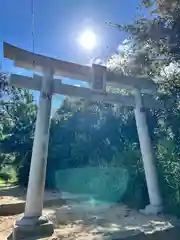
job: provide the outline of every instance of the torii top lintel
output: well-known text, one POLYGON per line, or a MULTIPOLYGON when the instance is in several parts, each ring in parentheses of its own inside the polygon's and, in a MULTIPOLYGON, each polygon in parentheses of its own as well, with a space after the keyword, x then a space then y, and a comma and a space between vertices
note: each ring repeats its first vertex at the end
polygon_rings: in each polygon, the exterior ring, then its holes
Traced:
MULTIPOLYGON (((88 82, 92 81, 91 80, 91 67, 70 62, 64 61, 33 53, 14 46, 5 42, 3 43, 4 57, 14 61, 15 65, 19 67, 31 70, 35 69, 34 70, 41 73, 43 68, 52 68, 56 76, 68 77, 76 80, 80 80, 88 82)), ((130 89, 135 88, 139 88, 143 92, 147 93, 151 93, 151 94, 156 92, 156 84, 151 80, 147 78, 137 78, 130 76, 123 76, 117 73, 112 72, 107 69, 106 78, 107 85, 110 85, 122 88, 130 89)))

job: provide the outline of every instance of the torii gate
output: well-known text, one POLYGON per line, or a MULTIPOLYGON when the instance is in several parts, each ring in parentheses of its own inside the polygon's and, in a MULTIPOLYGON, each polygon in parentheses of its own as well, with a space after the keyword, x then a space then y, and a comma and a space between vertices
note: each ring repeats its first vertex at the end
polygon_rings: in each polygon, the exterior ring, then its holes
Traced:
POLYGON ((17 226, 22 227, 28 226, 31 230, 38 225, 47 224, 46 220, 42 219, 43 199, 44 194, 45 176, 48 152, 49 132, 52 94, 59 94, 73 96, 96 101, 102 101, 115 104, 134 107, 135 116, 140 145, 149 196, 150 204, 144 209, 145 213, 157 213, 161 212, 163 208, 162 204, 162 200, 159 188, 157 174, 153 156, 146 118, 143 108, 152 108, 157 109, 166 107, 164 103, 153 99, 151 94, 156 93, 156 86, 151 80, 144 78, 137 78, 119 75, 109 71, 103 66, 93 64, 91 67, 63 61, 47 57, 29 52, 6 43, 3 44, 4 52, 4 57, 14 61, 15 66, 36 71, 44 74, 40 76, 29 77, 12 74, 9 79, 9 83, 14 86, 40 91, 39 104, 36 123, 29 179, 24 217, 19 221, 15 222, 17 226), (61 76, 84 81, 91 83, 92 89, 74 86, 62 83, 60 80, 52 78, 54 76, 61 76), (116 86, 120 88, 133 89, 134 95, 126 96, 106 92, 106 85, 116 86))

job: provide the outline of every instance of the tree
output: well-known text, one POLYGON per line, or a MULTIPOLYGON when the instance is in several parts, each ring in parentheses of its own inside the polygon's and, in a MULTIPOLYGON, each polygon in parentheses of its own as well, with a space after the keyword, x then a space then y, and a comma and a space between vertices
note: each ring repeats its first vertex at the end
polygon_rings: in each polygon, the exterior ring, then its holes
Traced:
MULTIPOLYGON (((1 117, 0 122, 0 140, 1 152, 0 156, 1 162, 1 169, 5 165, 10 164, 14 166, 14 167, 18 169, 28 160, 30 162, 31 153, 32 149, 32 145, 37 108, 32 95, 28 90, 13 88, 15 87, 8 87, 6 84, 5 88, 1 89, 2 97, 0 101, 0 113, 1 117)), ((4 79, 4 73, 3 76, 4 79)))
POLYGON ((154 6, 155 4, 158 10, 159 9, 161 12, 166 13, 173 12, 176 7, 178 7, 178 5, 179 1, 177 0, 142 0, 142 3, 146 8, 150 8, 154 6))
POLYGON ((3 93, 4 95, 4 91, 5 93, 7 89, 7 77, 5 73, 4 72, 0 72, 0 98, 1 100, 3 93))
POLYGON ((161 111, 149 111, 150 122, 154 121, 154 125, 151 130, 152 136, 154 136, 153 146, 156 151, 158 170, 163 196, 166 200, 165 205, 169 211, 177 214, 177 210, 180 204, 180 200, 179 196, 180 192, 179 177, 179 157, 180 150, 179 146, 180 128, 178 123, 180 114, 179 109, 180 103, 179 95, 180 73, 179 69, 180 51, 180 23, 179 19, 180 15, 180 9, 177 1, 162 1, 156 6, 154 1, 143 1, 143 2, 151 13, 156 13, 149 18, 150 19, 138 16, 133 23, 125 25, 115 24, 109 24, 112 26, 116 27, 121 31, 125 31, 130 37, 123 43, 119 53, 118 53, 109 60, 109 67, 111 68, 115 66, 123 73, 127 75, 145 76, 149 77, 157 83, 159 87, 159 93, 161 93, 164 100, 168 99, 172 102, 173 108, 161 111))

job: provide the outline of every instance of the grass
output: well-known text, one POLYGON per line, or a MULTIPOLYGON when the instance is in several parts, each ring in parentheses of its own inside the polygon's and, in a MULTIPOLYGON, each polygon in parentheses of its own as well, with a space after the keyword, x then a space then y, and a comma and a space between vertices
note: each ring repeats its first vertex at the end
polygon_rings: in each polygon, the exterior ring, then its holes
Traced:
POLYGON ((5 185, 5 181, 4 180, 0 178, 0 186, 5 185))
POLYGON ((0 187, 11 186, 15 185, 17 182, 13 180, 8 180, 10 181, 6 182, 2 179, 0 177, 0 187))

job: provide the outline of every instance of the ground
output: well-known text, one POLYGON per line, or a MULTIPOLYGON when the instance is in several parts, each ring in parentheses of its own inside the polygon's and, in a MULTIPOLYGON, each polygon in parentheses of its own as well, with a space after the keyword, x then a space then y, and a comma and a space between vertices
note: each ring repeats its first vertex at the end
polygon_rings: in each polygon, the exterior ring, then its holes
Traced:
MULTIPOLYGON (((37 238, 46 240, 51 239, 71 240, 75 239, 80 240, 92 240, 103 239, 100 237, 115 233, 126 234, 127 232, 131 234, 135 231, 142 231, 146 233, 150 233, 156 231, 165 229, 171 227, 173 224, 174 218, 161 216, 146 216, 135 210, 128 209, 125 205, 121 204, 93 203, 79 200, 77 195, 75 199, 70 193, 68 196, 69 202, 64 206, 51 206, 44 209, 43 214, 47 216, 55 225, 55 232, 52 238, 37 238)), ((18 188, 9 188, 0 192, 0 203, 23 201, 25 194, 25 190, 18 188)), ((16 219, 21 218, 23 214, 11 216, 0 216, 0 239, 6 239, 6 238, 12 230, 13 223, 16 219)), ((48 198, 53 198, 59 193, 50 192, 50 191, 45 194, 48 198)), ((61 197, 67 196, 67 193, 61 197)))

